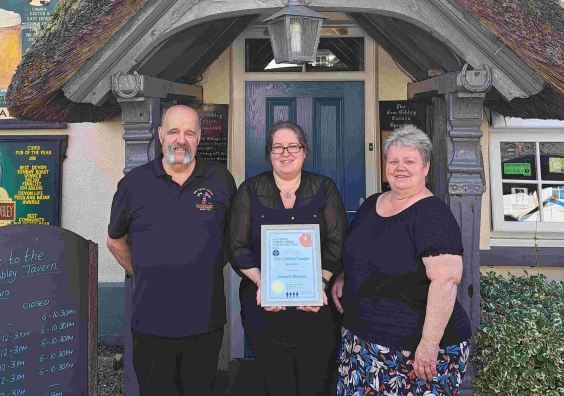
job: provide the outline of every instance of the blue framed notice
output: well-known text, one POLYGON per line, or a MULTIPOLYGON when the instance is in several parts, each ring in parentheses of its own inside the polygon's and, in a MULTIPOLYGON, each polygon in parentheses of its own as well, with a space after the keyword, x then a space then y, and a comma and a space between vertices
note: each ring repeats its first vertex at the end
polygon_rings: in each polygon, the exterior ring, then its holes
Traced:
POLYGON ((323 306, 323 294, 319 224, 292 224, 290 225, 261 225, 261 238, 262 242, 261 251, 262 258, 261 263, 261 306, 265 307, 278 306, 323 306))

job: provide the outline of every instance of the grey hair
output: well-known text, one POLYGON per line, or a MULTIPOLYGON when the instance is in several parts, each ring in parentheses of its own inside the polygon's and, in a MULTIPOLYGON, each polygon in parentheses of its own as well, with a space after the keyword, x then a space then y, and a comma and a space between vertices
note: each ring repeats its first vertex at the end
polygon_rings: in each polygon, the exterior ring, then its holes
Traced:
POLYGON ((414 125, 411 124, 405 125, 396 129, 388 136, 384 139, 383 148, 383 155, 386 160, 390 146, 399 147, 409 147, 417 149, 425 165, 429 164, 430 162, 432 150, 432 144, 427 134, 426 134, 414 125))

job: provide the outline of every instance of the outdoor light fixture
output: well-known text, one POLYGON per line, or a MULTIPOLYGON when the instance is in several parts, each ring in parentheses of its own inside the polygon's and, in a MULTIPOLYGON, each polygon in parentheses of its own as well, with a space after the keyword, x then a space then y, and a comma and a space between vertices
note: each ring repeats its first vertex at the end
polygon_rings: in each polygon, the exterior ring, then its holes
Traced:
POLYGON ((315 62, 316 53, 319 41, 323 20, 328 18, 321 14, 307 8, 302 0, 288 0, 286 7, 263 21, 267 23, 272 47, 276 63, 311 63, 315 62))

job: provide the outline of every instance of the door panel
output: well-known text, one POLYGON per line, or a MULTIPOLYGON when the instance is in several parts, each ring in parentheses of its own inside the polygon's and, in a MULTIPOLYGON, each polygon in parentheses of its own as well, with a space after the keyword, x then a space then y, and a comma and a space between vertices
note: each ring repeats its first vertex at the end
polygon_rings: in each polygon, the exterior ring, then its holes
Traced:
POLYGON ((331 177, 338 186, 350 220, 358 208, 360 199, 365 197, 364 124, 364 82, 246 82, 246 177, 248 178, 270 168, 265 159, 264 146, 269 128, 278 120, 289 120, 298 123, 306 133, 311 152, 304 165, 305 169, 331 177))

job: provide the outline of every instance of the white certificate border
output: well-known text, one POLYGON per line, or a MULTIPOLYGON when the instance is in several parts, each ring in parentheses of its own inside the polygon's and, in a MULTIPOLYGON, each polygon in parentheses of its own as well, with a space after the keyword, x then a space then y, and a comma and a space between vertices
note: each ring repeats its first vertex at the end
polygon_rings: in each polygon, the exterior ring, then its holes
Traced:
POLYGON ((284 224, 282 225, 261 225, 261 307, 284 306, 323 306, 322 279, 321 252, 320 233, 319 224, 284 224), (284 230, 312 232, 313 236, 313 246, 314 252, 313 257, 315 287, 318 291, 318 298, 309 300, 292 300, 282 303, 279 300, 273 301, 269 298, 270 293, 269 288, 269 261, 270 256, 267 251, 268 242, 267 237, 268 231, 282 231, 284 230))

